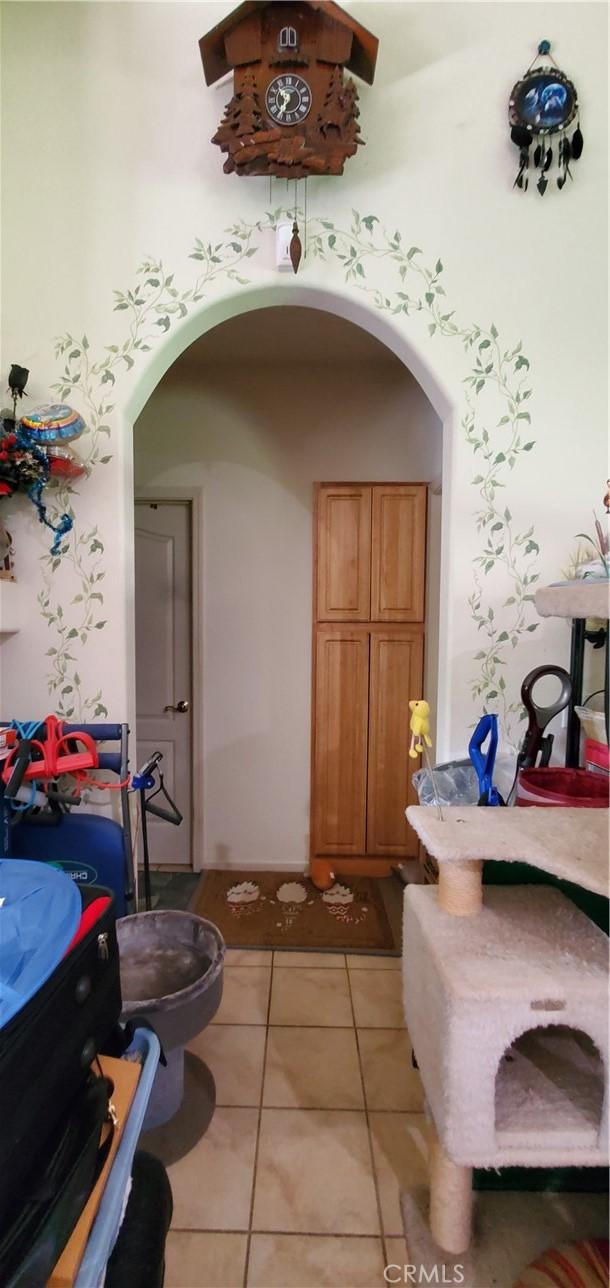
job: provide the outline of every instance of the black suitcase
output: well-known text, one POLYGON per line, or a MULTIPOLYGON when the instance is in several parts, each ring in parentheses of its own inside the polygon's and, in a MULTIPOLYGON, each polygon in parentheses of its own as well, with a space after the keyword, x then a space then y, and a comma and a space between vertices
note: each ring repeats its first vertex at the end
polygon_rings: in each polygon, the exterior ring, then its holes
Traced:
POLYGON ((121 1011, 119 960, 112 892, 102 888, 82 888, 84 906, 97 897, 108 896, 111 901, 80 942, 66 955, 43 986, 0 1032, 0 1104, 2 1108, 2 1127, 0 1131, 0 1235, 14 1222, 51 1147, 58 1127, 87 1078, 91 1062, 110 1045, 121 1011))

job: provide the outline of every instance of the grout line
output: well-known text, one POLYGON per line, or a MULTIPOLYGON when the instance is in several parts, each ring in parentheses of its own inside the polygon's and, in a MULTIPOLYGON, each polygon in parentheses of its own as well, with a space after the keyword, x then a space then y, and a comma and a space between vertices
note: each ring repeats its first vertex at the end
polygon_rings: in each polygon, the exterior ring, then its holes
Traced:
POLYGON ((335 973, 345 973, 347 969, 346 965, 320 968, 318 967, 296 966, 285 966, 274 963, 274 969, 285 971, 289 971, 295 974, 299 971, 306 971, 310 972, 314 970, 321 975, 335 973))
POLYGON ((243 1288, 247 1288, 252 1230, 253 1215, 256 1187, 260 1136, 262 1116, 267 1053, 273 982, 273 964, 270 974, 265 1033, 260 1091, 258 1107, 257 1126, 251 1193, 246 1250, 243 1275, 243 1288))
MULTIPOLYGON (((219 1021, 213 1020, 208 1027, 213 1028, 223 1027, 252 1028, 264 1028, 268 1027, 281 1028, 328 1029, 351 1029, 355 1027, 353 1023, 339 1024, 341 1023, 324 1024, 320 1022, 314 1024, 297 1021, 291 1022, 284 1020, 277 1022, 254 1021, 250 1019, 242 1020, 234 1020, 219 1021)), ((359 1031, 368 1031, 376 1033, 389 1032, 406 1032, 406 1025, 399 1026, 386 1024, 380 1025, 361 1024, 357 1026, 359 1031)))
POLYGON ((348 971, 348 986, 353 1018, 353 1026, 357 1050, 360 1077, 363 1097, 364 1113, 367 1130, 371 1166, 376 1198, 380 1235, 384 1265, 388 1265, 388 1258, 378 1178, 375 1163, 369 1112, 361 1053, 349 970, 348 971))
MULTIPOLYGON (((297 1104, 289 1105, 271 1104, 263 1103, 262 1108, 266 1110, 272 1109, 276 1112, 297 1113, 352 1113, 361 1114, 365 1113, 364 1104, 351 1106, 313 1105, 301 1105, 297 1104)), ((391 1114, 412 1115, 420 1118, 424 1116, 424 1109, 412 1109, 380 1108, 370 1107, 370 1112, 377 1114, 391 1114)), ((258 1104, 244 1104, 230 1103, 224 1104, 217 1101, 216 1108, 236 1109, 240 1110, 258 1108, 258 1104)))
MULTIPOLYGON (((233 1234, 245 1236, 254 1235, 292 1237, 297 1238, 306 1237, 321 1237, 333 1239, 366 1239, 376 1243, 382 1242, 378 1233, 374 1235, 357 1232, 330 1232, 326 1230, 301 1230, 263 1229, 254 1231, 238 1228, 213 1228, 205 1229, 197 1227, 181 1226, 171 1226, 169 1233, 233 1234)), ((404 1236, 396 1235, 387 1237, 400 1238, 404 1236)))
MULTIPOLYGON (((354 966, 347 963, 321 966, 309 966, 302 962, 297 965, 279 960, 274 963, 277 968, 289 970, 317 970, 324 971, 345 969, 355 972, 373 970, 377 973, 393 972, 400 973, 400 966, 387 966, 371 968, 370 966, 354 966)), ((224 970, 250 970, 271 969, 271 962, 258 962, 254 964, 239 962, 225 961, 224 970)), ((291 954, 285 953, 274 954, 282 958, 291 954)))

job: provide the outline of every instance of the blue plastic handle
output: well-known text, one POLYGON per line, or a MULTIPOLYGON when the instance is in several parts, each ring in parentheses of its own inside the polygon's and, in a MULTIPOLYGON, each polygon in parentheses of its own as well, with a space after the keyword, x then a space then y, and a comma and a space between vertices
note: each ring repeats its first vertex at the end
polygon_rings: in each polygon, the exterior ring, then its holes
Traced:
POLYGON ((497 715, 493 714, 486 714, 481 717, 471 738, 468 749, 470 758, 478 777, 480 796, 480 802, 489 805, 498 805, 502 802, 499 794, 493 784, 493 777, 498 741, 497 715), (489 736, 489 741, 486 751, 482 751, 483 745, 489 736))

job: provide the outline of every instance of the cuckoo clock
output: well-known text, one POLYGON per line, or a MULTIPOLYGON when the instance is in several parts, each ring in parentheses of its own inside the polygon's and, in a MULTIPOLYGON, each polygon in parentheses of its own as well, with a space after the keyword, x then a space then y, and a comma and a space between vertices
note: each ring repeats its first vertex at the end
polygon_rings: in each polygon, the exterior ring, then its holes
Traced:
POLYGON ((233 95, 212 141, 226 154, 225 173, 297 179, 323 174, 338 175, 360 144, 358 94, 354 80, 345 77, 346 68, 370 85, 373 81, 378 44, 376 38, 331 0, 263 1, 243 3, 199 41, 204 71, 208 86, 233 69, 233 95))

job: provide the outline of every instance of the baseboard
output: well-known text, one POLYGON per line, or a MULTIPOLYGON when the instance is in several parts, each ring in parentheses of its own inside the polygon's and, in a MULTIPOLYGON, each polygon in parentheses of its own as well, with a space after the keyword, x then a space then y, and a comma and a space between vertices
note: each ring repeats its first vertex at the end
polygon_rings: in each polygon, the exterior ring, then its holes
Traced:
POLYGON ((200 873, 209 870, 225 871, 280 872, 287 872, 304 874, 308 871, 309 861, 297 860, 284 863, 273 863, 265 860, 221 861, 211 859, 202 861, 202 864, 193 870, 200 873))

